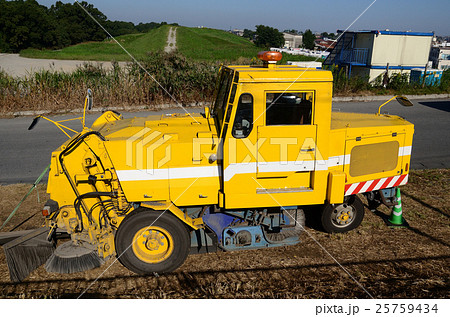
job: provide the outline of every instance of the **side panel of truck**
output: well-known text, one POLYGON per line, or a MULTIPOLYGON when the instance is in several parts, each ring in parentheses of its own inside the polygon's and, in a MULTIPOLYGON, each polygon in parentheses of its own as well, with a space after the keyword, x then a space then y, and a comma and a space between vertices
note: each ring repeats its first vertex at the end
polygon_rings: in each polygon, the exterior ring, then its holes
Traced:
POLYGON ((345 191, 345 195, 351 195, 386 188, 393 187, 406 184, 411 147, 411 143, 407 142, 407 129, 404 127, 393 126, 382 129, 378 128, 365 128, 363 134, 360 128, 353 130, 349 128, 345 146, 345 154, 346 160, 344 170, 347 176, 347 183, 345 191))

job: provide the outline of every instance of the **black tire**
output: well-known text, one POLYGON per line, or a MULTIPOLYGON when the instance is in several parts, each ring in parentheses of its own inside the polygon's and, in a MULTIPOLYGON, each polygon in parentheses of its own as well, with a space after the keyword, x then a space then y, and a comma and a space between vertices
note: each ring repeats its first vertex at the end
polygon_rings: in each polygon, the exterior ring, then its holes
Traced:
POLYGON ((155 272, 158 273, 170 272, 181 266, 189 254, 190 248, 190 235, 186 226, 168 211, 162 212, 143 208, 139 208, 127 216, 119 226, 118 230, 115 237, 115 244, 117 256, 122 265, 134 272, 140 275, 147 275, 155 272), (151 253, 156 251, 156 255, 151 253))
POLYGON ((286 210, 284 211, 287 215, 291 224, 295 221, 295 227, 282 228, 280 232, 274 232, 266 231, 265 233, 266 237, 269 241, 276 242, 282 241, 287 238, 294 236, 299 236, 304 231, 305 223, 305 212, 301 209, 294 209, 292 210, 286 210))
POLYGON ((344 203, 339 205, 329 204, 325 205, 322 211, 321 218, 321 223, 324 231, 330 233, 347 232, 356 228, 360 225, 364 217, 364 206, 361 200, 356 196, 350 196, 345 199, 344 203))

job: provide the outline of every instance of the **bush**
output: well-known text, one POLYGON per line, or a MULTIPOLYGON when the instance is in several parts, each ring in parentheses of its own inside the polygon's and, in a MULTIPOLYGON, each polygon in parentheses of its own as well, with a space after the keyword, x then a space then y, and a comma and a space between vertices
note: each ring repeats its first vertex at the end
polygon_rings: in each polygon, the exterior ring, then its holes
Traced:
POLYGON ((444 91, 450 91, 450 68, 449 68, 443 72, 441 80, 440 88, 444 91))
POLYGON ((428 86, 422 87, 422 85, 418 83, 409 83, 409 74, 405 73, 393 73, 388 79, 386 87, 383 84, 383 79, 384 75, 380 75, 370 83, 368 77, 361 77, 353 76, 349 79, 344 69, 334 65, 331 66, 324 66, 324 69, 330 70, 333 75, 333 91, 334 95, 343 95, 351 93, 358 93, 382 95, 397 94, 421 94, 444 93, 450 93, 450 69, 443 72, 443 74, 440 85, 436 86, 428 86))
POLYGON ((405 73, 394 73, 390 77, 386 88, 391 89, 398 91, 400 91, 409 87, 409 74, 405 73))
MULTIPOLYGON (((168 53, 150 53, 140 62, 145 70, 136 65, 131 63, 121 68, 117 62, 112 62, 112 69, 106 69, 100 64, 85 63, 73 72, 69 73, 52 70, 46 70, 31 74, 23 78, 12 77, 0 69, 0 113, 27 110, 66 110, 81 109, 87 89, 92 88, 96 107, 147 105, 150 109, 161 103, 173 103, 178 102, 183 104, 212 101, 217 73, 219 67, 217 63, 193 61, 176 52, 168 53), (161 86, 156 83, 153 78, 159 82, 161 86)), ((394 74, 390 79, 387 87, 383 88, 381 77, 369 84, 367 78, 356 77, 348 78, 344 70, 335 66, 327 67, 332 72, 334 80, 333 87, 335 95, 358 94, 375 94, 379 95, 396 94, 450 93, 450 69, 444 72, 439 86, 427 87, 422 88, 420 84, 409 84, 405 74, 394 74)), ((256 60, 248 60, 249 64, 260 63, 256 60)))

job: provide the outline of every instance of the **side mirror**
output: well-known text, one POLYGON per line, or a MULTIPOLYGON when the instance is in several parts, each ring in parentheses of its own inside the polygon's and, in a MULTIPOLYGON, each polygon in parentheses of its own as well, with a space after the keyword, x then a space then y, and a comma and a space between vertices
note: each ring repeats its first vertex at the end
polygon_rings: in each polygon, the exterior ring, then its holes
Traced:
POLYGON ((399 95, 400 96, 395 96, 390 99, 382 104, 383 105, 380 105, 377 113, 378 117, 380 114, 381 108, 388 103, 393 100, 396 99, 401 105, 409 107, 409 106, 413 106, 412 102, 407 98, 399 95))
POLYGON ((87 105, 88 110, 91 110, 93 106, 93 102, 92 93, 91 89, 88 89, 87 95, 88 103, 88 107, 87 105))
POLYGON ((414 105, 413 104, 409 99, 404 96, 398 96, 397 95, 396 100, 403 106, 409 107, 414 105))

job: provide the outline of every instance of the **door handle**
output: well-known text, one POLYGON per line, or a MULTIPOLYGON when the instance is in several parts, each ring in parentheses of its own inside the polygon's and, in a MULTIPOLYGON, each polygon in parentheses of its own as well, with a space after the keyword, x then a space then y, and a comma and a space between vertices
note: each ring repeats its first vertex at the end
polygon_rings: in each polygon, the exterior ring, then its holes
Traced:
POLYGON ((315 150, 315 148, 310 148, 308 149, 301 149, 301 151, 306 152, 311 152, 315 150))

